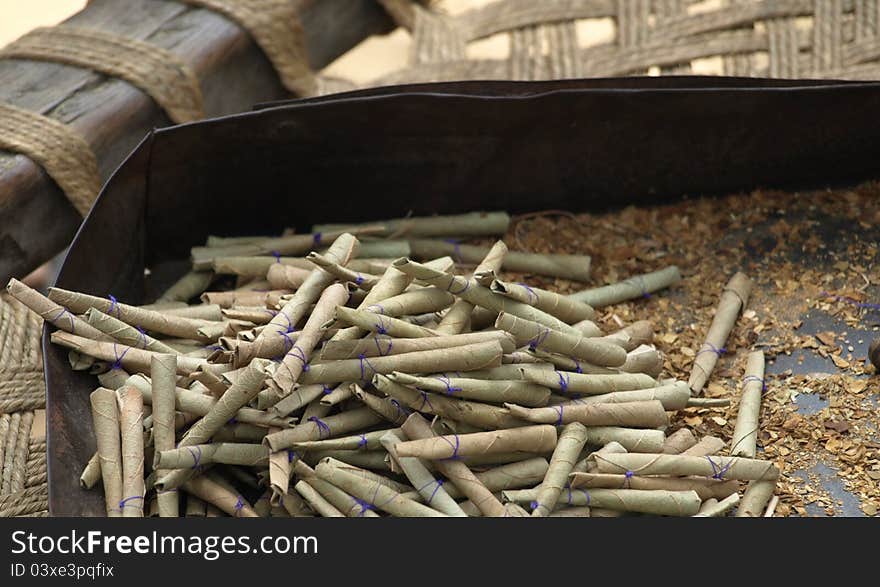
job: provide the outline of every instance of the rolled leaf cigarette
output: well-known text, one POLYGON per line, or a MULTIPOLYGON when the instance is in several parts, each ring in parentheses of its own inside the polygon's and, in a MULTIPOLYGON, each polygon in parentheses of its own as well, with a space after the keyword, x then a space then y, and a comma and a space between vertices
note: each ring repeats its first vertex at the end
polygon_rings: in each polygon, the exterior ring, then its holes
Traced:
MULTIPOLYGON (((178 443, 178 447, 184 447, 205 444, 231 420, 239 410, 253 399, 259 391, 266 377, 266 373, 262 365, 255 363, 248 367, 238 381, 228 389, 206 415, 192 426, 178 443)), ((155 483, 156 489, 160 491, 169 489, 179 486, 192 476, 192 470, 177 469, 170 473, 159 477, 155 483)))
POLYGON ((652 475, 668 475, 683 476, 694 475, 720 480, 730 479, 743 480, 766 480, 773 481, 778 478, 779 472, 775 465, 771 462, 740 457, 714 456, 692 456, 680 455, 627 453, 596 456, 598 471, 604 473, 625 473, 630 471, 635 475, 645 476, 652 475))
MULTIPOLYGON (((174 407, 181 412, 198 416, 206 416, 219 401, 210 395, 182 388, 174 388, 172 396, 175 402, 174 407)), ((282 427, 288 427, 293 424, 293 419, 280 416, 276 413, 263 411, 247 407, 242 407, 234 414, 233 419, 238 422, 265 427, 275 426, 282 427)), ((142 392, 145 404, 152 405, 156 401, 150 386, 150 381, 140 374, 128 378, 127 383, 135 387, 142 392)))
POLYGON ((381 398, 375 395, 365 392, 361 387, 356 384, 352 384, 352 391, 353 395, 384 419, 396 425, 401 425, 406 419, 412 411, 402 400, 392 397, 381 398))
POLYGON ((80 486, 84 489, 92 489, 102 477, 101 473, 100 458, 97 451, 89 460, 84 468, 80 478, 80 486))
MULTIPOLYGON (((219 257, 273 255, 284 256, 303 255, 319 247, 324 243, 332 243, 346 232, 338 230, 327 230, 309 234, 296 234, 272 238, 267 238, 248 243, 239 243, 218 247, 192 247, 191 252, 194 267, 199 268, 205 263, 219 257)), ((376 234, 380 229, 375 225, 364 225, 347 231, 352 234, 376 234)))
POLYGON ((90 308, 85 315, 89 324, 110 337, 112 339, 128 346, 160 353, 179 354, 175 349, 155 339, 144 332, 94 308, 90 308))
POLYGON ((398 492, 382 484, 353 474, 322 461, 316 468, 316 472, 319 477, 357 498, 368 509, 378 509, 398 517, 441 517, 445 515, 420 503, 404 497, 398 492))
POLYGON ((207 504, 200 499, 192 495, 187 495, 186 500, 185 517, 206 517, 206 513, 207 504))
POLYGON ((224 320, 221 307, 217 304, 197 304, 199 305, 186 306, 178 308, 158 309, 159 312, 169 316, 176 316, 216 322, 224 320))
POLYGON ((230 490, 211 478, 203 475, 187 480, 182 489, 208 503, 213 505, 230 516, 237 517, 259 517, 249 503, 240 495, 230 490))
POLYGON ((411 252, 410 246, 408 240, 388 239, 374 239, 369 237, 361 243, 361 247, 358 254, 359 259, 368 259, 376 261, 395 259, 404 256, 409 256, 411 252))
POLYGON ((413 217, 384 220, 362 224, 325 224, 313 226, 313 231, 317 233, 344 229, 351 230, 379 225, 383 228, 379 231, 372 233, 376 236, 395 237, 474 236, 487 236, 502 235, 506 233, 510 220, 509 215, 504 212, 473 212, 459 215, 452 215, 413 217))
MULTIPOLYGON (((599 327, 595 323, 590 320, 582 320, 571 325, 583 336, 593 338, 602 337, 603 333, 599 327)), ((616 340, 611 340, 616 344, 620 344, 620 342, 616 340)))
POLYGON ((723 290, 719 304, 703 344, 696 354, 688 384, 695 396, 699 394, 712 372, 721 354, 725 352, 724 346, 740 312, 744 309, 748 301, 752 286, 751 280, 744 273, 737 273, 732 277, 723 290))
POLYGON ((311 487, 315 489, 319 494, 347 517, 379 517, 375 510, 369 507, 367 503, 357 499, 334 485, 316 476, 308 477, 308 482, 311 487))
POLYGON ((663 369, 663 353, 652 347, 646 345, 642 345, 626 354, 626 362, 619 369, 625 373, 644 373, 653 377, 659 377, 660 373, 663 369))
POLYGON ((47 322, 64 331, 94 340, 108 341, 113 339, 92 326, 65 307, 45 296, 12 277, 6 287, 9 294, 47 322))
POLYGON ((262 409, 269 407, 290 393, 303 372, 308 369, 308 363, 315 346, 319 343, 325 323, 329 321, 339 307, 348 300, 348 292, 345 286, 341 284, 333 284, 326 288, 321 295, 312 313, 308 319, 297 341, 287 352, 269 382, 269 389, 259 398, 258 407, 262 409))
POLYGON ((764 517, 773 517, 777 506, 779 502, 779 496, 773 495, 770 500, 764 513, 764 517))
MULTIPOLYGON (((545 457, 535 457, 498 466, 475 474, 477 478, 488 489, 493 492, 498 492, 503 490, 535 486, 543 480, 550 465, 545 457)), ((446 485, 445 489, 452 498, 460 498, 464 496, 459 489, 452 485, 446 485)))
POLYGON ((327 458, 331 458, 339 461, 347 465, 364 469, 376 471, 386 471, 390 470, 389 464, 386 460, 387 454, 384 450, 320 450, 308 452, 304 455, 304 459, 309 463, 316 464, 322 460, 327 458))
POLYGON ((394 432, 400 429, 386 429, 366 432, 353 436, 349 436, 323 440, 311 441, 304 441, 296 443, 291 447, 297 450, 302 451, 333 450, 374 450, 382 448, 381 438, 390 432, 394 432))
POLYGON ((320 384, 296 386, 288 395, 270 408, 269 412, 281 416, 286 416, 298 410, 331 391, 333 388, 329 386, 320 384))
POLYGON ((520 427, 528 424, 524 421, 512 416, 506 409, 481 403, 456 399, 440 395, 428 394, 396 383, 386 376, 376 375, 373 380, 373 384, 376 388, 390 396, 398 402, 395 408, 403 408, 392 413, 399 417, 401 412, 406 412, 406 407, 422 412, 439 416, 466 423, 486 430, 520 427))
POLYGON ((369 290, 378 282, 379 276, 361 273, 350 269, 333 261, 322 255, 315 252, 310 252, 306 257, 310 262, 326 271, 342 282, 347 282, 355 284, 359 289, 369 290))
MULTIPOLYGON (((286 337, 305 315, 311 305, 317 301, 323 291, 333 283, 334 277, 322 269, 316 267, 303 284, 284 305, 250 345, 238 345, 235 349, 233 364, 237 366, 248 364, 254 357, 275 358, 289 351, 291 347, 286 337)), ((343 234, 335 240, 326 253, 327 258, 343 265, 355 254, 359 243, 355 237, 350 234, 343 234)))
POLYGON ((620 445, 630 452, 655 453, 661 449, 665 438, 664 434, 661 430, 627 428, 615 426, 588 426, 587 431, 587 444, 597 446, 604 446, 612 442, 620 445))
MULTIPOLYGON (((318 462, 323 462, 341 470, 364 479, 378 483, 390 488, 400 493, 414 491, 413 487, 404 483, 399 482, 378 473, 352 465, 341 460, 330 457, 325 457, 318 462)), ((420 502, 420 499, 415 500, 420 502)))
POLYGON ((294 446, 294 443, 343 435, 370 427, 381 422, 381 417, 368 407, 363 407, 339 413, 339 414, 322 418, 316 417, 309 418, 292 428, 269 434, 264 438, 264 444, 268 445, 273 451, 277 451, 294 446))
MULTIPOLYGON (((505 353, 502 357, 502 364, 527 364, 540 363, 541 360, 532 354, 524 351, 515 351, 511 353, 505 353)), ((501 332, 500 330, 495 332, 501 332)))
POLYGON ((582 336, 578 333, 559 332, 541 324, 506 313, 501 311, 496 321, 495 326, 512 334, 515 338, 518 344, 528 344, 529 348, 534 349, 539 348, 584 360, 600 366, 618 367, 624 364, 626 360, 626 351, 616 344, 582 336))
POLYGON ((435 287, 427 287, 405 292, 366 306, 365 309, 372 312, 395 317, 409 315, 415 315, 438 312, 452 305, 455 300, 454 295, 435 287))
POLYGON ((738 493, 734 493, 720 501, 713 499, 707 500, 701 507, 698 513, 693 517, 721 517, 729 511, 739 503, 740 498, 738 493))
POLYGON ((651 389, 657 387, 657 380, 645 374, 585 374, 536 368, 532 364, 521 367, 523 380, 570 394, 574 393, 595 395, 606 394, 611 392, 628 391, 642 389, 651 389))
MULTIPOLYGON (((475 378, 495 380, 525 380, 523 372, 523 366, 512 364, 503 364, 498 367, 471 371, 466 374, 470 378, 475 378)), ((531 363, 526 366, 530 369, 542 369, 553 372, 553 365, 549 363, 531 363)))
POLYGON ((316 513, 323 517, 345 517, 345 515, 330 502, 326 499, 308 482, 304 480, 300 480, 295 484, 294 488, 303 498, 316 513))
MULTIPOLYGON (((489 517, 499 517, 504 515, 505 511, 504 506, 494 494, 479 480, 465 463, 453 460, 433 462, 437 470, 442 474, 453 484, 473 503, 482 515, 489 517)), ((428 422, 418 414, 413 414, 403 423, 402 430, 409 439, 431 439, 435 436, 428 422)))
POLYGON ((679 454, 698 443, 690 429, 686 428, 682 428, 667 437, 663 445, 662 450, 658 451, 667 454, 679 454))
POLYGON ((391 456, 398 464, 403 472, 420 495, 425 504, 449 516, 458 517, 467 517, 458 504, 448 495, 443 485, 443 480, 437 480, 421 460, 411 457, 396 457, 395 446, 404 439, 402 433, 390 431, 383 435, 381 442, 391 456))
POLYGON ((100 469, 104 490, 107 515, 111 517, 122 517, 122 511, 120 506, 123 496, 123 477, 119 411, 115 392, 105 388, 99 388, 90 394, 90 401, 99 458, 100 462, 100 469))
POLYGON ((640 320, 613 333, 603 337, 601 339, 621 345, 627 352, 634 350, 642 345, 649 345, 653 340, 653 326, 651 322, 646 320, 640 320))
POLYGON ((671 477, 644 477, 631 475, 584 472, 576 472, 571 475, 571 487, 575 489, 594 489, 598 488, 621 489, 632 489, 650 491, 656 490, 685 491, 694 490, 702 500, 715 499, 723 499, 737 492, 740 484, 736 481, 720 481, 696 477, 681 478, 671 477))
POLYGON ((241 320, 250 322, 254 324, 267 324, 275 314, 275 311, 266 308, 261 306, 234 306, 221 311, 224 318, 241 320))
MULTIPOLYGON (((151 400, 153 411, 153 445, 157 456, 163 451, 174 449, 175 445, 176 371, 176 354, 164 354, 152 357, 151 368, 151 400)), ((179 500, 176 492, 164 492, 157 495, 158 516, 163 517, 179 517, 179 500)))
POLYGON ((489 286, 489 290, 504 296, 533 306, 569 324, 574 324, 586 320, 592 320, 595 316, 595 310, 590 306, 559 294, 521 283, 510 283, 494 279, 489 286))
POLYGON ((297 290, 305 281, 311 272, 309 269, 301 268, 278 262, 279 263, 272 263, 267 270, 266 277, 271 287, 277 290, 297 290))
POLYGON ((343 307, 337 307, 335 318, 346 324, 356 326, 366 331, 393 337, 410 338, 429 337, 437 335, 431 330, 402 320, 366 310, 355 310, 343 307))
POLYGON ((469 399, 489 403, 514 403, 527 406, 542 406, 546 405, 550 395, 549 389, 535 384, 522 381, 508 381, 473 379, 443 376, 419 377, 403 373, 395 372, 387 376, 394 382, 416 388, 420 390, 444 394, 464 399, 469 399))
POLYGON ((267 434, 268 428, 238 422, 234 424, 224 426, 213 435, 212 440, 215 442, 237 442, 260 443, 267 434))
POLYGON ((536 500, 532 504, 532 517, 545 517, 553 511, 577 459, 587 440, 587 430, 585 426, 577 422, 566 425, 560 432, 559 439, 550 461, 548 470, 544 479, 538 489, 536 500))
POLYGON ((333 406, 341 403, 351 398, 353 395, 351 384, 344 384, 344 383, 337 386, 331 391, 322 395, 319 400, 322 405, 329 406, 333 406))
POLYGON ((441 349, 370 358, 363 358, 334 361, 311 362, 309 370, 300 377, 300 384, 333 383, 343 381, 370 381, 374 374, 386 374, 396 371, 411 373, 419 373, 429 371, 470 371, 500 366, 503 349, 498 340, 447 349, 441 349))
POLYGON ((487 331, 464 334, 415 338, 395 338, 376 334, 365 339, 353 340, 332 340, 325 343, 321 350, 320 359, 324 361, 357 358, 362 354, 367 357, 383 356, 428 350, 447 349, 483 342, 497 341, 501 343, 503 353, 511 353, 515 347, 513 339, 508 333, 500 331, 487 331))
POLYGON ((572 334, 578 334, 578 331, 560 320, 534 307, 494 293, 488 288, 481 286, 474 280, 436 270, 408 259, 398 259, 392 265, 412 277, 448 292, 477 306, 483 307, 498 313, 504 312, 525 319, 537 322, 546 327, 572 334))
POLYGON ((757 435, 762 393, 764 386, 764 358, 763 351, 755 351, 748 354, 742 394, 738 410, 736 423, 732 437, 730 454, 754 458, 756 454, 757 435))
POLYGON ((257 306, 274 307, 280 300, 282 295, 290 293, 291 289, 279 289, 270 291, 245 291, 237 290, 221 292, 207 292, 201 295, 202 301, 208 304, 217 305, 223 308, 230 308, 234 306, 257 306))
MULTIPOLYGON (((613 489, 571 490, 565 489, 559 503, 568 506, 585 506, 610 509, 620 511, 672 516, 692 516, 698 512, 701 502, 698 494, 693 491, 678 491, 656 490, 648 491, 629 489, 613 489)), ((520 503, 530 503, 536 499, 538 490, 514 490, 501 493, 506 499, 520 503)))
MULTIPOLYGON (((503 269, 509 271, 569 279, 577 281, 589 281, 591 260, 587 255, 542 254, 515 252, 507 252, 502 265, 503 269)), ((451 255, 458 263, 469 264, 477 264, 486 254, 488 248, 440 240, 422 239, 410 239, 410 245, 413 257, 417 259, 432 258, 441 255, 451 255)))
POLYGON ((599 449, 588 454, 575 465, 573 472, 597 472, 598 468, 596 464, 596 458, 601 455, 606 454, 624 454, 628 452, 626 448, 616 441, 610 441, 599 449))
POLYGON ((776 484, 776 479, 760 479, 753 480, 749 483, 737 508, 736 517, 762 517, 763 513, 775 490, 776 484))
POLYGON ((557 441, 556 429, 552 426, 527 426, 519 428, 458 435, 445 436, 407 441, 397 445, 398 455, 402 457, 411 456, 431 460, 454 459, 474 455, 507 452, 542 453, 553 449, 557 441))
POLYGON ((217 340, 205 334, 206 329, 211 329, 216 326, 210 321, 175 316, 169 316, 160 312, 143 309, 118 302, 114 299, 104 298, 57 288, 49 288, 49 295, 50 299, 76 313, 84 313, 91 307, 115 317, 132 326, 139 326, 147 330, 161 333, 170 336, 200 340, 217 340))
POLYGON ((595 308, 604 307, 640 297, 645 297, 649 294, 671 286, 677 283, 682 279, 679 270, 675 265, 660 270, 635 276, 620 282, 597 288, 585 290, 568 296, 570 298, 590 305, 595 308))
POLYGON ((539 349, 532 350, 527 348, 526 352, 534 356, 545 365, 549 365, 561 371, 568 371, 580 374, 616 374, 622 372, 622 368, 603 367, 595 365, 569 357, 564 356, 539 349))
MULTIPOLYGON (((437 327, 437 331, 443 334, 459 334, 468 330, 471 323, 471 318, 475 305, 464 299, 456 299, 437 327)), ((508 252, 507 246, 501 241, 497 241, 485 254, 476 269, 477 273, 484 272, 490 275, 499 270, 504 258, 508 252)))
POLYGON ((154 467, 164 469, 194 469, 207 464, 227 464, 257 467, 262 467, 268 464, 269 453, 265 446, 257 444, 227 443, 212 443, 214 444, 197 445, 156 451, 154 459, 154 467))
POLYGON ((117 391, 117 400, 119 405, 121 442, 122 468, 122 498, 118 505, 124 517, 143 517, 145 502, 144 465, 144 431, 142 422, 143 404, 140 392, 135 388, 128 386, 124 386, 117 391))
POLYGON ((633 402, 615 404, 598 403, 594 404, 578 404, 560 405, 543 408, 526 408, 510 404, 504 404, 512 416, 535 423, 560 425, 576 422, 589 426, 614 426, 648 428, 653 428, 668 425, 668 418, 661 402, 657 400, 633 402))
POLYGON ((683 409, 687 406, 690 395, 690 390, 685 382, 677 382, 652 388, 627 391, 620 391, 597 395, 593 395, 577 399, 570 403, 592 404, 599 403, 625 403, 637 401, 645 401, 656 400, 660 401, 666 411, 674 411, 683 409))
POLYGON ((724 441, 717 437, 711 436, 704 436, 693 446, 683 451, 681 454, 685 456, 692 456, 703 457, 717 454, 723 449, 725 445, 724 441))
POLYGON ((191 299, 198 296, 204 292, 213 280, 214 276, 213 272, 209 271, 190 271, 183 275, 158 298, 156 302, 169 302, 174 301, 187 302, 191 299))

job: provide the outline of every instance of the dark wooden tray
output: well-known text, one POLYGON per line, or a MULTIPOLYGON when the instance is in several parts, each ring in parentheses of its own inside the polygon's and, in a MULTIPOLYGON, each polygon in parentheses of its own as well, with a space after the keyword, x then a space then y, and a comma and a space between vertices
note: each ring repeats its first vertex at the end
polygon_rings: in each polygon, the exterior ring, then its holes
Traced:
MULTIPOLYGON (((715 194, 761 187, 796 188, 848 184, 880 176, 875 152, 880 140, 880 84, 686 77, 527 83, 500 82, 424 85, 359 92, 265 108, 258 111, 152 132, 112 177, 72 245, 56 285, 133 302, 146 301, 185 268, 189 248, 211 234, 272 233, 292 224, 304 229, 320 221, 356 221, 407 214, 454 213, 477 209, 505 209, 513 213, 550 208, 583 211, 696 194, 715 194)), ((55 515, 103 515, 101 492, 81 490, 77 482, 82 468, 95 449, 87 397, 96 381, 90 376, 69 371, 65 351, 44 342, 48 394, 50 511, 55 515)))

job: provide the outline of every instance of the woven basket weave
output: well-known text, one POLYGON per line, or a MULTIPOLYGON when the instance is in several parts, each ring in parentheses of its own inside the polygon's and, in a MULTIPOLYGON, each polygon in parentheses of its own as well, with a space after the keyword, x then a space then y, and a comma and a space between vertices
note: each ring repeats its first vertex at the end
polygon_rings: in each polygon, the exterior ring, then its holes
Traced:
MULTIPOLYGON (((413 36, 409 66, 374 81, 371 85, 477 79, 537 80, 628 75, 710 73, 739 76, 864 79, 880 79, 880 0, 541 0, 499 0, 452 16, 409 0, 379 0, 396 22, 413 36), (505 50, 504 56, 478 57, 481 42, 494 40, 505 50), (607 29, 607 41, 590 44, 589 26, 607 29)), ((45 440, 29 438, 35 411, 46 406, 40 349, 41 321, 12 299, 0 295, 0 516, 48 515, 45 440)), ((332 93, 356 87, 346 80, 318 77, 319 93, 332 93)))
POLYGON ((45 439, 30 438, 35 418, 35 411, 44 408, 46 391, 43 375, 40 343, 42 320, 15 300, 4 294, 0 296, 0 517, 48 515, 48 494, 45 439))

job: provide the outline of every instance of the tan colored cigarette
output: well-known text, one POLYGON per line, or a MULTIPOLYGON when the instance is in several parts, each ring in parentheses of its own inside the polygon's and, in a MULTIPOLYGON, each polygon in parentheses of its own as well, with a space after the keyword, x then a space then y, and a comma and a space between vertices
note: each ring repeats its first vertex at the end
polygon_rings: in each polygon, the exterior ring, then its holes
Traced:
POLYGON ((648 428, 654 428, 668 425, 668 418, 661 402, 657 400, 611 404, 604 403, 590 404, 577 404, 559 405, 543 408, 526 408, 510 404, 504 404, 514 417, 536 423, 560 425, 575 422, 579 422, 588 426, 614 426, 648 428))
POLYGON ((299 442, 339 436, 367 428, 381 422, 381 417, 368 407, 363 407, 339 413, 335 415, 322 418, 318 417, 311 417, 292 428, 268 434, 264 440, 264 444, 268 445, 273 452, 292 447, 299 442))
POLYGON ((595 308, 616 304, 624 301, 648 296, 649 294, 676 284, 682 279, 677 266, 671 266, 664 269, 657 271, 635 276, 620 282, 571 294, 569 298, 588 304, 595 308))
MULTIPOLYGON (((163 354, 152 358, 151 367, 151 402, 153 410, 153 443, 157 456, 163 451, 174 449, 175 443, 175 414, 176 400, 175 396, 176 380, 176 355, 170 354, 163 354)), ((176 492, 162 492, 157 495, 158 513, 160 517, 179 517, 179 500, 176 492)))
POLYGON ((160 353, 166 353, 175 355, 179 354, 175 349, 118 319, 95 309, 91 307, 85 314, 88 322, 91 326, 107 335, 112 339, 128 346, 160 353))
POLYGON ((418 390, 434 392, 465 399, 497 404, 508 403, 514 403, 527 406, 545 406, 550 396, 550 389, 535 384, 522 381, 508 381, 472 379, 442 375, 429 377, 418 377, 404 373, 394 372, 387 376, 394 382, 416 388, 418 390))
POLYGON ((404 457, 410 456, 432 460, 455 459, 472 455, 513 452, 534 453, 541 453, 552 450, 556 445, 558 437, 554 426, 527 426, 519 428, 458 435, 445 436, 401 442, 397 447, 398 455, 404 457))
POLYGON ((584 472, 576 472, 571 475, 571 487, 577 489, 581 488, 590 489, 600 488, 619 489, 656 490, 685 491, 694 490, 702 500, 714 499, 723 499, 737 492, 740 484, 736 481, 720 481, 698 477, 679 478, 675 477, 645 477, 632 475, 584 472))
POLYGON ((752 287, 752 282, 744 273, 737 273, 732 277, 723 290, 717 310, 706 336, 705 341, 696 354, 688 383, 694 395, 698 395, 707 381, 724 350, 724 346, 740 312, 746 307, 752 287))
POLYGON ((592 320, 595 316, 595 312, 591 306, 566 297, 559 294, 521 283, 510 283, 494 279, 489 286, 489 290, 504 296, 533 306, 559 319, 568 324, 574 324, 586 320, 592 320))
POLYGON ((763 351, 755 351, 748 354, 742 394, 738 410, 736 423, 731 440, 731 455, 754 458, 756 454, 757 436, 762 395, 764 387, 764 358, 763 351))
POLYGON ((122 517, 120 503, 123 499, 123 478, 119 412, 115 392, 105 388, 99 388, 90 394, 91 409, 97 443, 97 450, 100 461, 100 470, 103 482, 107 515, 111 517, 122 517))
POLYGON ((87 338, 95 340, 109 341, 113 338, 96 329, 80 318, 74 313, 12 277, 6 287, 9 294, 43 319, 61 330, 87 338))
POLYGON ((599 472, 606 473, 625 473, 630 471, 635 475, 645 476, 650 475, 674 475, 679 476, 696 475, 721 480, 729 479, 744 480, 774 480, 778 478, 779 472, 775 465, 771 462, 740 457, 710 456, 701 457, 680 455, 627 453, 629 454, 610 454, 595 457, 599 472))
POLYGON ((138 390, 129 386, 124 386, 117 391, 117 399, 119 406, 119 414, 121 441, 123 496, 119 503, 123 517, 143 517, 145 504, 144 461, 144 430, 142 421, 143 407, 142 396, 138 390))
POLYGON ((624 373, 612 374, 587 374, 550 370, 529 365, 525 365, 520 368, 524 380, 569 394, 588 394, 595 395, 613 392, 655 388, 657 384, 656 380, 648 375, 624 373))
POLYGON ((625 363, 627 353, 623 348, 616 344, 594 338, 582 337, 580 333, 560 332, 539 323, 512 315, 502 311, 498 316, 495 326, 512 334, 515 338, 518 344, 528 345, 531 350, 539 348, 584 360, 600 366, 619 367, 625 363))
POLYGON ((547 474, 538 489, 536 498, 532 504, 532 517, 545 517, 553 511, 577 459, 587 440, 587 430, 585 426, 577 422, 565 425, 559 435, 559 440, 551 458, 547 474))

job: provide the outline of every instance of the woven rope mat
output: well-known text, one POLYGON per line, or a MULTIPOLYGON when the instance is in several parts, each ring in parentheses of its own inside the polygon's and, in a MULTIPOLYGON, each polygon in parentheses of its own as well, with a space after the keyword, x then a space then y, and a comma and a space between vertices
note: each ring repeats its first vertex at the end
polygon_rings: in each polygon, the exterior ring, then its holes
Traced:
POLYGON ((42 320, 17 301, 3 293, 0 297, 0 517, 48 515, 48 494, 45 438, 32 438, 32 433, 41 425, 46 399, 46 393, 42 367, 41 340, 42 320))

